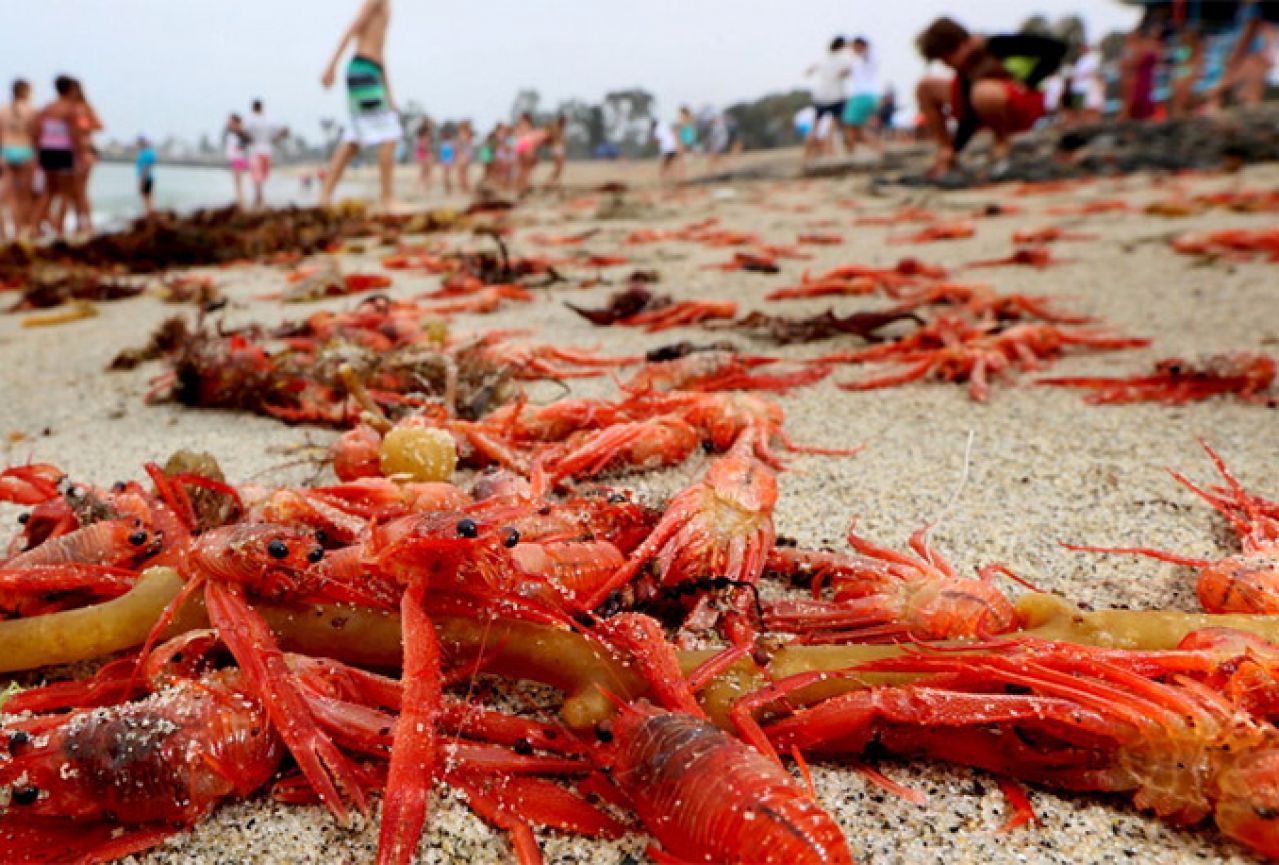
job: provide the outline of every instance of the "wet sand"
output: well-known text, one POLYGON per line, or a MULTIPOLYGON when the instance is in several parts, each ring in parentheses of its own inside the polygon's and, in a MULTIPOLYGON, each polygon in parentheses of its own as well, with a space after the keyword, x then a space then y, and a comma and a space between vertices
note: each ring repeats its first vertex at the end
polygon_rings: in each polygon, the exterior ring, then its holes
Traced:
MULTIPOLYGON (((1167 475, 1166 465, 1204 482, 1214 474, 1195 437, 1211 441, 1247 488, 1279 496, 1279 412, 1223 399, 1177 408, 1154 405, 1089 407, 1076 391, 1031 386, 1032 375, 994 384, 988 404, 971 403, 964 386, 930 382, 865 393, 839 392, 832 383, 866 376, 868 369, 848 367, 821 384, 782 398, 790 434, 801 443, 830 447, 869 445, 857 458, 797 457, 782 476, 777 531, 807 546, 838 543, 854 517, 861 535, 900 548, 918 526, 941 519, 931 536, 937 550, 965 572, 995 561, 1084 606, 1196 610, 1191 572, 1158 562, 1072 553, 1058 541, 1162 548, 1193 556, 1219 556, 1237 549, 1221 518, 1167 475)), ((536 339, 623 354, 683 339, 721 339, 694 328, 647 335, 623 328, 596 329, 561 306, 565 300, 600 306, 632 268, 660 270, 660 290, 678 296, 735 298, 743 308, 795 314, 883 307, 884 298, 841 298, 765 305, 762 295, 813 271, 848 263, 889 266, 906 254, 951 267, 1008 253, 1013 230, 1059 224, 1099 234, 1097 240, 1057 245, 1056 253, 1074 262, 1052 269, 1001 268, 958 275, 1007 291, 1060 296, 1064 304, 1099 316, 1120 333, 1154 338, 1150 349, 1066 358, 1052 367, 1052 375, 1136 374, 1158 358, 1237 350, 1279 350, 1279 305, 1275 264, 1202 263, 1170 251, 1165 237, 1180 230, 1273 224, 1273 217, 1213 211, 1176 221, 1129 212, 1062 218, 1042 213, 1048 206, 1119 196, 1138 204, 1169 194, 1145 177, 1100 181, 1058 195, 1012 198, 1008 188, 949 193, 872 193, 864 177, 840 180, 726 185, 669 193, 633 192, 629 218, 598 219, 599 195, 540 196, 513 215, 515 253, 545 252, 523 240, 531 233, 568 234, 600 229, 582 248, 631 256, 630 265, 604 270, 613 286, 552 288, 492 316, 458 316, 456 329, 537 328, 536 339), (713 215, 724 228, 758 232, 770 243, 793 243, 800 232, 841 233, 842 245, 808 247, 812 261, 783 261, 783 274, 725 273, 702 266, 727 259, 732 251, 676 242, 623 248, 620 241, 635 228, 672 229, 713 215), (884 239, 916 227, 852 227, 852 219, 912 203, 960 216, 992 201, 1016 202, 1024 214, 978 220, 975 238, 917 246, 887 246, 884 239)), ((159 365, 109 375, 102 370, 120 348, 143 343, 155 325, 178 309, 145 298, 99 305, 100 317, 58 327, 24 330, 15 316, 0 316, 0 433, 7 437, 5 461, 46 460, 96 484, 141 475, 140 464, 182 447, 210 451, 234 482, 297 483, 315 475, 314 450, 334 434, 237 414, 141 403, 159 365)), ((998 835, 1010 811, 991 776, 962 769, 889 760, 877 767, 930 798, 921 808, 883 792, 855 771, 819 764, 813 768, 821 799, 843 825, 857 861, 880 863, 1005 863, 1253 861, 1210 827, 1182 830, 1139 814, 1123 798, 1030 792, 1042 825, 998 835)), ((261 798, 228 807, 139 861, 151 864, 372 862, 377 835, 373 818, 341 829, 320 809, 279 806, 261 798)), ((418 859, 430 863, 508 862, 511 849, 447 792, 440 791, 418 859)), ((302 317, 318 307, 346 308, 349 298, 295 306, 251 299, 284 286, 280 269, 257 267, 213 273, 234 302, 225 315, 228 324, 302 317)), ((547 862, 607 864, 646 860, 644 836, 600 844, 541 832, 547 862)), ((659 500, 699 476, 707 461, 700 455, 667 472, 611 479, 659 500)), ((1212 176, 1184 181, 1194 191, 1279 184, 1279 167, 1259 167, 1234 177, 1212 176)), ((842 340, 782 349, 731 336, 745 351, 809 358, 850 343, 842 340)), ((390 295, 406 297, 435 286, 439 278, 397 274, 390 295)), ((346 271, 374 269, 384 250, 341 256, 346 271)), ((574 383, 575 394, 610 394, 613 384, 599 380, 574 383)), ((653 173, 652 164, 613 169, 639 183, 653 173)), ((539 383, 534 398, 554 399, 561 390, 539 383)), ((480 247, 483 241, 453 235, 450 244, 480 247)))

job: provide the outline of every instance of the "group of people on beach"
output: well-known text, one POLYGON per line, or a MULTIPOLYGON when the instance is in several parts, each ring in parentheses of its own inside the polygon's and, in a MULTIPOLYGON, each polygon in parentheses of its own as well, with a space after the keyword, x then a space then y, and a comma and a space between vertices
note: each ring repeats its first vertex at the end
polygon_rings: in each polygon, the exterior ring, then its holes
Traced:
POLYGON ((685 180, 688 155, 702 152, 707 157, 709 170, 713 171, 722 159, 733 150, 736 143, 735 125, 725 113, 708 107, 696 116, 688 106, 681 106, 674 122, 653 121, 652 136, 657 146, 659 158, 659 180, 664 183, 677 183, 685 180))
POLYGON ((1031 129, 1046 114, 1046 100, 1041 85, 1061 68, 1068 47, 1061 39, 1030 33, 1001 34, 988 36, 974 34, 955 20, 944 16, 932 22, 917 38, 917 48, 926 61, 942 63, 954 73, 950 79, 927 77, 917 85, 916 95, 922 123, 938 145, 931 171, 939 175, 953 170, 958 156, 981 129, 989 129, 993 138, 992 155, 997 171, 1008 156, 1013 136, 1031 129))
POLYGON ((880 131, 891 129, 896 100, 891 87, 885 91, 881 86, 877 59, 866 36, 856 36, 851 39, 839 35, 832 40, 827 53, 807 70, 806 75, 814 80, 811 90, 812 105, 798 112, 795 119, 796 128, 804 140, 804 162, 832 152, 836 133, 842 140, 846 151, 852 153, 861 142, 877 149, 881 147, 880 131))
MULTIPOLYGON (((924 60, 949 67, 950 77, 927 77, 917 85, 918 127, 936 141, 937 149, 931 171, 941 175, 954 168, 957 156, 983 127, 993 133, 995 162, 1006 157, 1012 136, 1032 128, 1044 115, 1048 106, 1041 86, 1061 69, 1066 53, 1066 43, 1052 37, 1025 33, 984 36, 975 34, 950 17, 934 20, 918 37, 917 47, 924 60)), ((860 143, 882 152, 883 137, 892 131, 897 107, 894 88, 881 84, 877 60, 867 37, 837 36, 821 60, 810 68, 812 104, 796 115, 796 128, 805 140, 804 162, 832 153, 835 138, 841 139, 846 152, 852 154, 860 143)), ((1088 92, 1094 83, 1083 73, 1069 86, 1088 92)), ((1095 100, 1090 93, 1081 102, 1093 107, 1095 100)), ((1084 73, 1084 54, 1080 59, 1080 71, 1084 73)))
MULTIPOLYGON (((992 162, 997 168, 1008 156, 1012 139, 1056 111, 1069 122, 1098 121, 1108 106, 1108 85, 1097 47, 1069 48, 1062 40, 1039 33, 974 34, 954 19, 943 16, 921 31, 916 44, 923 59, 949 67, 950 77, 926 77, 916 87, 917 129, 938 144, 931 172, 945 175, 981 128, 993 133, 992 162)), ((1217 110, 1229 96, 1244 105, 1260 102, 1278 40, 1279 0, 1207 3, 1151 0, 1140 23, 1129 35, 1111 77, 1117 81, 1118 117, 1137 120, 1217 110)), ((92 136, 103 126, 76 78, 58 76, 53 99, 37 109, 29 82, 14 81, 11 101, 0 109, 0 238, 64 232, 68 214, 75 213, 78 232, 92 231, 89 179, 97 158, 92 136)), ((481 138, 470 121, 440 124, 424 119, 416 130, 414 152, 423 193, 431 193, 438 169, 443 192, 469 194, 476 185, 499 194, 524 195, 531 189, 539 160, 550 161, 549 185, 559 184, 565 168, 567 121, 563 116, 539 124, 527 113, 511 124, 500 123, 481 138)), ((341 37, 320 79, 325 88, 337 83, 341 63, 350 118, 328 168, 316 175, 323 181, 318 203, 327 206, 350 161, 364 148, 377 151, 381 208, 394 210, 394 162, 404 133, 385 67, 385 43, 391 15, 390 0, 361 0, 360 9, 341 37)), ((812 103, 796 115, 795 126, 805 140, 804 161, 828 154, 839 139, 848 153, 865 144, 880 152, 899 108, 892 86, 881 81, 878 59, 869 38, 835 37, 820 60, 809 68, 812 103)), ((274 147, 290 133, 269 117, 258 99, 247 116, 232 113, 223 130, 223 147, 233 176, 237 205, 246 207, 245 177, 252 186, 252 207, 263 207, 274 147)), ((696 116, 685 106, 673 121, 655 121, 650 132, 658 151, 661 181, 682 181, 688 153, 704 152, 713 164, 733 147, 732 121, 720 111, 696 116)), ((146 213, 152 213, 156 150, 139 138, 135 165, 146 213)))
POLYGON ((86 234, 92 231, 92 210, 89 195, 89 179, 98 158, 92 136, 104 127, 78 80, 62 74, 54 82, 55 98, 37 109, 31 83, 19 78, 11 84, 11 100, 0 109, 0 240, 37 236, 46 228, 61 236, 64 232, 68 214, 75 213, 77 233, 86 234))
POLYGON ((253 189, 253 207, 260 210, 265 204, 265 187, 271 172, 274 146, 289 136, 289 128, 272 120, 266 113, 263 100, 254 100, 247 122, 239 113, 232 113, 224 127, 222 138, 226 158, 232 172, 237 206, 243 209, 245 205, 244 179, 247 174, 253 189))
MULTIPOLYGON (((313 175, 321 181, 319 204, 327 207, 348 165, 363 148, 376 149, 380 172, 380 205, 385 209, 394 209, 393 172, 396 148, 402 136, 400 115, 395 106, 384 64, 385 42, 390 19, 390 0, 363 0, 358 13, 342 35, 321 76, 321 84, 328 89, 337 82, 339 65, 351 48, 344 75, 350 118, 328 168, 302 177, 304 187, 309 187, 313 175)), ((255 99, 246 118, 238 112, 230 114, 221 133, 224 156, 232 174, 236 204, 242 209, 249 204, 245 191, 246 176, 252 188, 252 208, 264 208, 275 148, 290 135, 290 129, 267 114, 263 99, 255 99)))
MULTIPOLYGON (((927 77, 916 86, 917 127, 938 144, 931 173, 946 174, 979 130, 989 129, 994 140, 992 154, 996 172, 1007 158, 1013 136, 1035 127, 1048 113, 1058 111, 1070 122, 1098 121, 1105 109, 1107 88, 1098 48, 1082 46, 1071 55, 1063 40, 1037 33, 975 34, 950 17, 934 20, 919 36, 916 44, 923 59, 950 67, 950 78, 927 77)), ((1156 73, 1166 63, 1170 74, 1167 114, 1184 114, 1198 101, 1207 111, 1219 106, 1230 92, 1244 105, 1259 101, 1270 65, 1279 0, 1193 4, 1199 18, 1228 15, 1232 24, 1206 37, 1187 16, 1185 0, 1149 3, 1141 23, 1129 37, 1118 69, 1121 118, 1143 119, 1156 115, 1156 73)), ((473 164, 480 164, 480 187, 521 196, 530 190, 538 161, 544 153, 551 161, 550 185, 560 182, 566 157, 566 122, 563 116, 540 126, 526 113, 513 124, 500 123, 480 139, 469 121, 438 126, 425 119, 416 131, 414 152, 423 193, 430 193, 438 166, 443 192, 471 192, 473 164)), ((812 80, 812 104, 795 119, 805 139, 805 161, 823 155, 838 137, 849 152, 864 144, 881 153, 884 137, 892 131, 898 108, 894 88, 881 82, 878 59, 867 36, 835 37, 822 59, 807 71, 812 80)), ((338 63, 349 45, 355 47, 345 76, 352 122, 325 175, 321 203, 328 202, 347 164, 362 147, 378 149, 383 207, 393 204, 393 162, 402 131, 384 68, 384 50, 391 0, 363 0, 362 8, 342 38, 322 79, 326 87, 334 83, 338 63)), ((677 182, 685 176, 685 155, 701 150, 714 162, 729 151, 733 132, 722 112, 700 120, 685 106, 673 122, 656 121, 652 128, 663 182, 677 182)))
POLYGON ((423 194, 430 194, 436 166, 440 169, 443 192, 451 195, 454 190, 467 195, 471 190, 471 165, 478 163, 481 169, 480 185, 490 191, 524 195, 532 188, 534 172, 541 157, 550 158, 551 170, 547 183, 552 187, 561 181, 567 156, 566 135, 567 119, 561 115, 540 127, 527 111, 513 124, 499 123, 477 144, 473 125, 469 120, 445 124, 438 129, 433 121, 424 118, 416 132, 415 160, 419 167, 419 178, 423 194))
POLYGON ((1197 3, 1187 9, 1185 2, 1149 5, 1137 27, 1127 35, 1118 74, 1122 118, 1136 120, 1187 116, 1194 112, 1212 113, 1220 110, 1230 96, 1238 105, 1255 105, 1261 103, 1279 39, 1279 3, 1274 0, 1252 0, 1248 2, 1197 3))
MULTIPOLYGON (((1070 123, 1097 122, 1108 107, 1107 85, 1098 48, 1086 45, 1071 50, 1063 40, 1035 32, 977 35, 949 16, 933 20, 918 36, 917 47, 924 60, 949 67, 949 77, 927 76, 916 86, 917 128, 938 145, 930 172, 938 177, 955 169, 959 155, 982 128, 991 131, 993 178, 1006 163, 1013 137, 1040 124, 1051 113, 1070 123)), ((1279 0, 1248 0, 1242 3, 1194 4, 1175 2, 1149 4, 1138 26, 1128 36, 1116 71, 1119 119, 1141 120, 1219 110, 1228 96, 1241 106, 1260 103, 1279 39, 1279 0)), ((890 87, 880 96, 874 57, 866 37, 835 38, 821 61, 810 68, 812 105, 797 117, 797 126, 806 139, 805 160, 827 153, 837 130, 849 153, 861 142, 876 144, 874 134, 890 128, 895 104, 890 87)))

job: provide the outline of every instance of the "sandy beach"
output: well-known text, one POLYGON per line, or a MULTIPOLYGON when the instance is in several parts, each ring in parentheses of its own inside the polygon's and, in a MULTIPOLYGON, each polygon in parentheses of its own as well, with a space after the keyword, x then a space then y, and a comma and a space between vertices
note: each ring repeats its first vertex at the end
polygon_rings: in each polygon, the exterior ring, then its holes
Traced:
MULTIPOLYGON (((1098 316, 1118 333, 1152 338, 1149 349, 1066 358, 1052 367, 1053 375, 1137 374, 1159 358, 1241 350, 1279 351, 1279 301, 1274 263, 1217 261, 1209 264, 1172 252, 1166 239, 1183 230, 1273 226, 1273 215, 1212 211, 1176 220, 1143 215, 1141 205, 1172 193, 1146 176, 1100 180, 1058 194, 1014 197, 1010 186, 949 193, 873 189, 865 177, 703 185, 666 193, 648 185, 656 166, 569 167, 571 192, 538 195, 511 214, 513 252, 540 253, 527 237, 597 231, 581 248, 629 256, 628 264, 600 272, 610 285, 575 287, 594 271, 567 268, 572 279, 490 316, 457 316, 454 329, 531 328, 537 340, 625 355, 679 340, 731 339, 745 351, 795 358, 812 357, 854 342, 838 340, 781 349, 733 334, 688 328, 650 336, 629 328, 597 329, 565 308, 564 301, 600 306, 634 268, 657 270, 660 290, 678 298, 728 298, 749 309, 792 314, 883 308, 881 297, 764 303, 764 294, 812 272, 850 263, 889 267, 906 254, 949 267, 1010 253, 1012 231, 1057 224, 1096 234, 1098 239, 1055 246, 1067 265, 1041 270, 1011 267, 958 273, 959 280, 992 283, 1000 292, 1058 296, 1062 305, 1098 316), (839 245, 805 247, 811 261, 784 260, 778 275, 705 269, 733 252, 676 242, 624 247, 623 238, 637 228, 670 229, 708 218, 783 245, 811 231, 843 235, 839 245), (1017 203, 1021 214, 978 219, 974 238, 914 246, 886 245, 885 239, 917 227, 854 227, 853 219, 913 205, 960 217, 993 202, 1017 203), (1082 217, 1047 216, 1049 206, 1110 198, 1127 199, 1133 210, 1082 217), (607 177, 634 184, 621 209, 589 188, 607 177)), ((796 456, 782 476, 777 531, 805 546, 839 545, 852 519, 863 536, 897 549, 924 523, 939 521, 931 536, 937 550, 967 574, 995 561, 1087 608, 1199 610, 1190 570, 1157 562, 1070 552, 1059 541, 1166 549, 1192 556, 1218 557, 1238 550, 1221 517, 1167 475, 1166 466, 1207 482, 1214 472, 1196 438, 1212 443, 1247 488, 1272 498, 1279 496, 1279 412, 1227 398, 1187 406, 1087 406, 1078 391, 1033 386, 1033 375, 994 383, 988 404, 972 403, 964 386, 929 382, 864 393, 840 392, 833 383, 867 376, 866 368, 841 367, 826 381, 781 398, 789 434, 806 445, 868 448, 854 458, 796 456)), ((0 422, 5 462, 52 461, 77 478, 105 485, 180 447, 211 452, 233 482, 300 483, 317 475, 317 458, 334 433, 245 415, 142 403, 161 364, 117 374, 103 371, 120 348, 142 344, 160 321, 182 310, 145 297, 98 305, 98 317, 55 327, 22 329, 20 316, 0 315, 0 422)), ((1041 825, 998 834, 1010 811, 992 776, 953 767, 885 759, 876 768, 930 798, 921 808, 886 793, 852 769, 815 764, 817 792, 844 828, 856 861, 878 863, 1254 862, 1213 828, 1180 829, 1141 814, 1123 798, 1030 791, 1041 825)), ((373 818, 342 829, 320 808, 285 807, 261 798, 228 807, 138 861, 152 865, 371 862, 378 825, 373 818)), ((507 843, 441 788, 417 860, 426 863, 496 863, 512 859, 507 843)), ((354 298, 299 305, 253 299, 285 287, 280 267, 209 270, 232 301, 224 313, 228 325, 303 317, 318 308, 348 308, 354 298)), ((647 861, 644 835, 605 844, 539 831, 547 862, 616 865, 647 861)), ((698 455, 670 471, 609 478, 657 502, 700 476, 709 458, 698 455)), ((1279 166, 1260 166, 1235 175, 1207 175, 1176 180, 1190 192, 1279 185, 1279 166)), ((438 278, 396 272, 389 296, 405 298, 436 286, 438 278)), ((370 245, 364 252, 339 255, 345 271, 376 271, 387 249, 370 245)), ((612 395, 616 386, 607 378, 573 382, 573 394, 612 395)), ((484 248, 484 239, 453 233, 439 237, 453 248, 484 248)), ((560 397, 562 389, 541 382, 531 389, 534 400, 560 397)), ((17 509, 1 507, 0 519, 11 525, 17 509)))

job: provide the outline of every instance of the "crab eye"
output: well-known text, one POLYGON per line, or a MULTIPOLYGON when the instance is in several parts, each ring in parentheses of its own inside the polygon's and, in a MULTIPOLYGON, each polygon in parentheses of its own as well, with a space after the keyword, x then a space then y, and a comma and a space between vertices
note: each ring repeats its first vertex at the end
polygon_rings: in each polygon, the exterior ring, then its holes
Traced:
POLYGON ((28 805, 34 803, 39 797, 40 792, 38 787, 33 786, 25 786, 21 787, 13 787, 11 794, 11 800, 14 804, 21 805, 28 805))
POLYGON ((507 527, 503 533, 503 545, 508 548, 513 548, 520 542, 521 536, 519 531, 512 527, 507 527))
POLYGON ((147 533, 143 530, 139 530, 130 534, 127 539, 129 543, 135 546, 140 546, 146 542, 147 538, 147 533))
POLYGON ((463 518, 457 522, 456 530, 459 537, 474 539, 478 536, 478 527, 475 521, 469 518, 463 518))
POLYGON ((319 563, 324 557, 324 548, 317 546, 310 550, 307 555, 307 561, 313 563, 319 563))
POLYGON ((288 556, 289 552, 287 544, 283 541, 279 539, 272 539, 266 546, 266 550, 269 555, 276 559, 282 559, 288 556))

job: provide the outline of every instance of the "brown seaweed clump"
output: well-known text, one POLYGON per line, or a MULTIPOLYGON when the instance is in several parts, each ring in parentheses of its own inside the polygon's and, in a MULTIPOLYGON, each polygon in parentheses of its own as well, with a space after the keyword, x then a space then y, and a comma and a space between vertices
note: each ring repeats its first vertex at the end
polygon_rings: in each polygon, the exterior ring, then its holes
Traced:
MULTIPOLYGON (((420 340, 388 345, 361 336, 359 329, 288 325, 273 334, 254 326, 227 332, 201 323, 192 328, 179 318, 163 323, 146 347, 124 351, 112 362, 112 369, 130 369, 145 360, 163 356, 171 367, 149 399, 172 400, 191 407, 233 409, 277 418, 292 423, 312 423, 343 428, 356 424, 363 407, 350 390, 351 375, 388 418, 395 419, 414 412, 434 408, 463 419, 474 419, 519 396, 509 368, 488 354, 483 343, 446 344, 432 339, 428 330, 419 330, 420 340)), ((385 334, 372 325, 369 332, 385 340, 385 334)), ((322 315, 316 321, 332 322, 322 315)))
POLYGON ((144 291, 143 286, 114 278, 90 267, 42 264, 34 264, 20 275, 12 275, 8 280, 18 287, 19 299, 9 308, 8 312, 22 312, 56 307, 74 301, 109 301, 137 296, 144 291))
POLYGON ((901 320, 912 320, 918 324, 924 323, 913 313, 903 311, 861 312, 840 317, 831 309, 823 313, 808 317, 792 317, 768 314, 756 311, 723 327, 742 331, 783 345, 819 341, 842 335, 856 336, 868 342, 880 341, 878 331, 889 324, 901 320))
MULTIPOLYGON (((370 215, 359 208, 295 208, 245 213, 232 207, 201 211, 183 216, 167 213, 139 220, 123 231, 97 235, 84 242, 70 243, 61 240, 45 245, 12 244, 0 247, 0 286, 16 287, 23 295, 11 312, 50 307, 77 300, 96 301, 131 297, 142 292, 144 287, 117 280, 122 274, 147 274, 201 266, 224 266, 254 260, 295 261, 307 255, 338 249, 353 238, 374 237, 385 243, 396 243, 403 234, 420 234, 454 226, 460 217, 449 210, 405 215, 370 215)), ((218 299, 197 284, 177 286, 178 293, 204 306, 218 299)))

